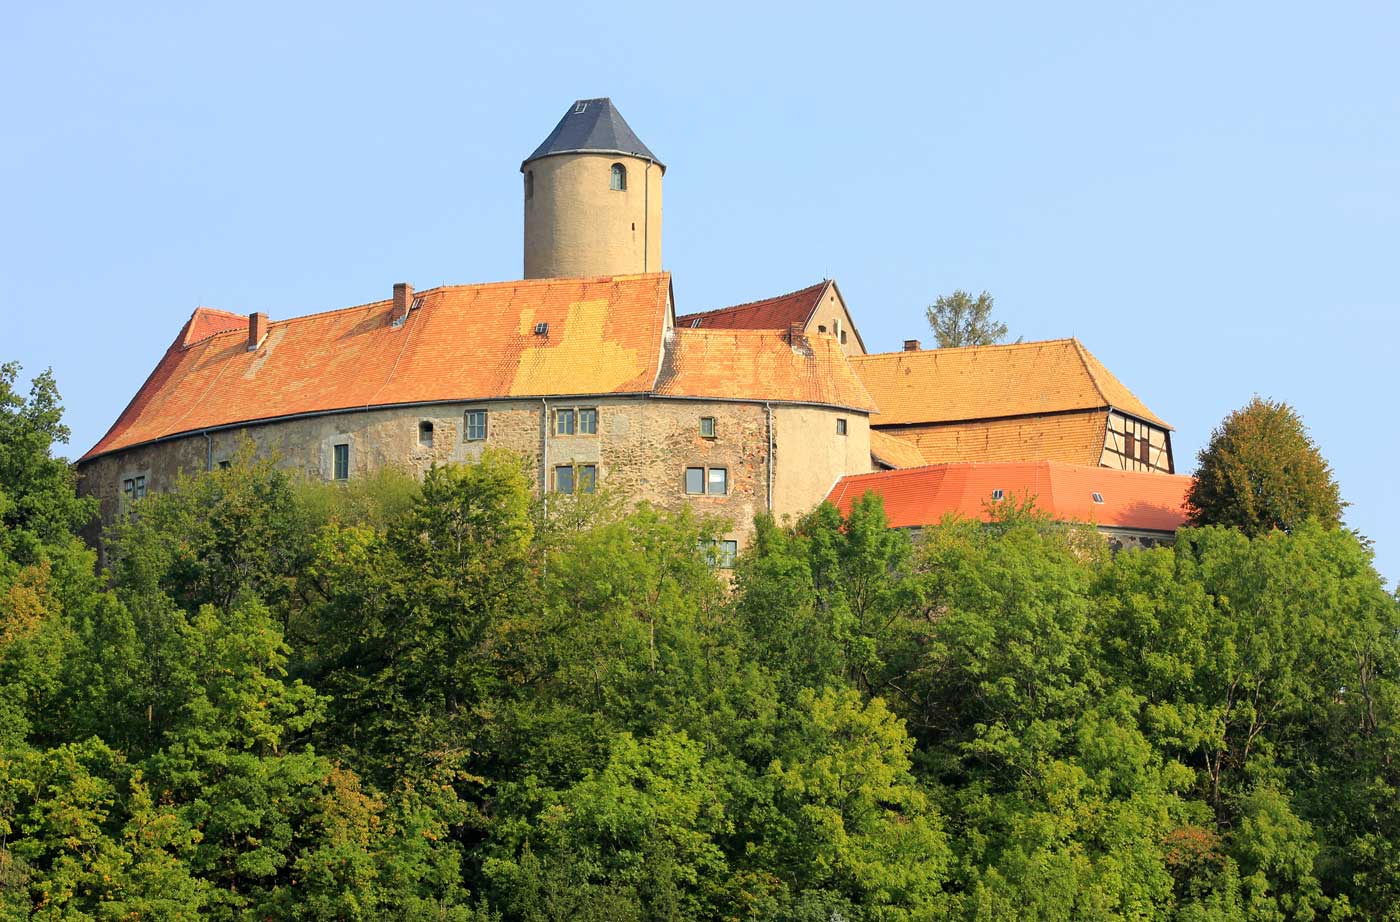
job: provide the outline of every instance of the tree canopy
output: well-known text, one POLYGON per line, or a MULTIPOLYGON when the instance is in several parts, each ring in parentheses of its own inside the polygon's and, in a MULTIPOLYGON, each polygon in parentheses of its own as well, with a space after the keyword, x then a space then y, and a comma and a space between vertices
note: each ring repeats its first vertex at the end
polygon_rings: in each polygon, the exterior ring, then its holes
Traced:
MULTIPOLYGON (((72 510, 25 520, 26 538, 0 545, 0 918, 103 920, 733 920, 891 922, 922 920, 1394 920, 1400 889, 1400 601, 1385 591, 1357 537, 1314 521, 1256 536, 1217 526, 1182 530, 1174 547, 1110 554, 1093 532, 1056 525, 1030 509, 1008 508, 994 527, 952 519, 911 541, 868 496, 844 518, 828 505, 789 525, 762 518, 731 576, 716 571, 706 547, 730 526, 598 495, 538 502, 517 458, 489 451, 478 464, 433 469, 422 482, 391 473, 338 486, 306 482, 247 452, 234 464, 137 501, 109 535, 109 570, 71 532, 81 521, 69 477, 32 476, 6 494, 14 508, 72 510)), ((46 442, 13 425, 3 450, 16 470, 59 470, 46 442)))
POLYGON ((1295 410, 1287 404, 1255 397, 1244 407, 1230 414, 1213 432, 1210 441, 1198 454, 1198 468, 1188 498, 1191 524, 1236 527, 1251 535, 1260 535, 1273 529, 1292 530, 1311 518, 1326 527, 1339 526, 1344 505, 1332 471, 1295 410))
POLYGON ((926 309, 926 316, 939 348, 990 345, 1003 342, 1009 333, 1006 324, 995 320, 992 315, 994 299, 986 290, 975 297, 959 288, 951 294, 941 296, 926 309))

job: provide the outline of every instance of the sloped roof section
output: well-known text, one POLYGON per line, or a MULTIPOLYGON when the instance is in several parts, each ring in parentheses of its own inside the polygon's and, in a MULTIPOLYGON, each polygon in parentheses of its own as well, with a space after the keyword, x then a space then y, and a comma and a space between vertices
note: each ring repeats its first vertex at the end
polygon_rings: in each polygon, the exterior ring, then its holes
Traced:
POLYGON ((419 292, 419 306, 399 328, 390 325, 391 300, 270 323, 259 349, 248 351, 247 317, 199 308, 183 328, 145 384, 105 436, 82 459, 170 436, 238 423, 326 411, 420 402, 530 396, 647 393, 653 386, 661 358, 670 291, 669 273, 584 279, 543 279, 440 288, 419 292), (548 325, 545 334, 534 333, 538 324, 548 325))
POLYGON ((891 527, 933 526, 949 514, 988 522, 994 490, 1002 490, 1004 498, 1034 499, 1035 506, 1058 520, 1116 528, 1170 533, 1185 524, 1185 498, 1191 484, 1191 477, 1126 471, 1045 461, 1030 462, 976 463, 947 464, 847 476, 838 481, 827 499, 846 515, 856 499, 870 492, 881 496, 891 527))
POLYGON ((716 330, 676 328, 655 391, 663 396, 753 400, 838 406, 868 412, 875 406, 834 337, 800 337, 794 345, 785 332, 773 330, 716 330))
POLYGON ((980 420, 897 428, 892 431, 900 438, 916 447, 926 464, 961 462, 1025 461, 1045 460, 1082 465, 1098 465, 1104 450, 1107 424, 1107 409, 980 420))
POLYGON ((951 422, 1112 407, 1165 428, 1171 428, 1109 372, 1076 338, 1026 343, 885 353, 851 357, 852 363, 881 410, 871 421, 875 426, 951 422))
POLYGON ((680 316, 676 321, 677 327, 711 329, 787 330, 793 323, 805 325, 811 318, 831 284, 829 279, 804 289, 779 296, 708 311, 680 316))
POLYGON ((895 469, 923 466, 928 463, 916 444, 875 429, 870 429, 870 451, 873 459, 879 463, 895 469))
POLYGON ((612 103, 609 97, 578 100, 572 104, 550 134, 522 164, 521 169, 534 160, 547 156, 569 153, 590 152, 623 153, 652 160, 664 171, 665 167, 636 135, 612 103))

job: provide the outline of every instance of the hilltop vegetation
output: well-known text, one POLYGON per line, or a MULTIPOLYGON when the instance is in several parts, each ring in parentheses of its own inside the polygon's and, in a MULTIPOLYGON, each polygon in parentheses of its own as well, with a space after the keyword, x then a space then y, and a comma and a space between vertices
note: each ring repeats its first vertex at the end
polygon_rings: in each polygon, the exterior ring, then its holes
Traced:
POLYGON ((1218 526, 1183 531, 1175 548, 1110 555, 1095 536, 1010 507, 994 527, 951 521, 913 542, 886 527, 878 502, 859 502, 847 521, 825 505, 791 528, 762 519, 727 588, 707 559, 715 524, 594 496, 541 509, 517 460, 490 453, 480 465, 433 470, 422 484, 392 474, 340 487, 304 483, 254 457, 139 501, 111 536, 105 570, 74 534, 92 512, 47 446, 62 433, 52 381, 41 377, 27 400, 14 395, 12 366, 0 382, 0 919, 824 920, 1286 920, 1400 919, 1399 603, 1383 589, 1364 546, 1346 531, 1309 524, 1252 538, 1218 526))

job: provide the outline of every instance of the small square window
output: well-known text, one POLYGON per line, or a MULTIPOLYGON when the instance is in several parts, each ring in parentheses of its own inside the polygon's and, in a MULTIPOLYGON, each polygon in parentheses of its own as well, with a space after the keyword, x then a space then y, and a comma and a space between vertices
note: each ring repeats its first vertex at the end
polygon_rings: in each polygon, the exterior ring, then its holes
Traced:
POLYGON ((570 494, 574 493, 574 468, 571 466, 560 466, 555 468, 555 488, 556 492, 564 494, 570 494))
POLYGON ((705 491, 705 469, 702 467, 690 467, 685 469, 685 492, 688 494, 703 494, 705 491))
POLYGON ((844 418, 837 418, 836 423, 836 431, 838 435, 845 436, 847 433, 847 420, 844 418))
POLYGON ((340 481, 348 480, 349 468, 349 452, 350 446, 346 444, 338 444, 333 447, 333 479, 340 481))
POLYGON ((467 410, 465 414, 465 440, 470 441, 476 441, 485 440, 487 433, 487 410, 467 410))
POLYGON ((592 493, 596 491, 597 473, 596 465, 591 464, 577 465, 576 472, 577 492, 584 493, 592 493))
POLYGON ((711 468, 708 470, 707 487, 707 493, 711 495, 727 495, 727 469, 723 468, 711 468))
POLYGON ((576 415, 574 409, 561 409, 556 411, 556 435, 570 435, 574 434, 576 427, 576 415))
POLYGON ((715 417, 700 417, 700 436, 704 438, 712 439, 717 437, 717 422, 715 417))
POLYGON ((597 434, 597 428, 598 410, 591 408, 586 409, 579 409, 577 412, 578 432, 581 434, 597 434))

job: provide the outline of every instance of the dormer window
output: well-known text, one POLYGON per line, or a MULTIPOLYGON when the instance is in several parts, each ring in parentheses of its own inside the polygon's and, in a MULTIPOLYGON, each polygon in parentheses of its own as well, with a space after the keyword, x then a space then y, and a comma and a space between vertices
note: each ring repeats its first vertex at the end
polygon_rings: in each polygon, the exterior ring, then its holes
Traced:
POLYGON ((615 163, 611 166, 610 179, 610 189, 614 191, 626 191, 626 167, 620 163, 615 163))

